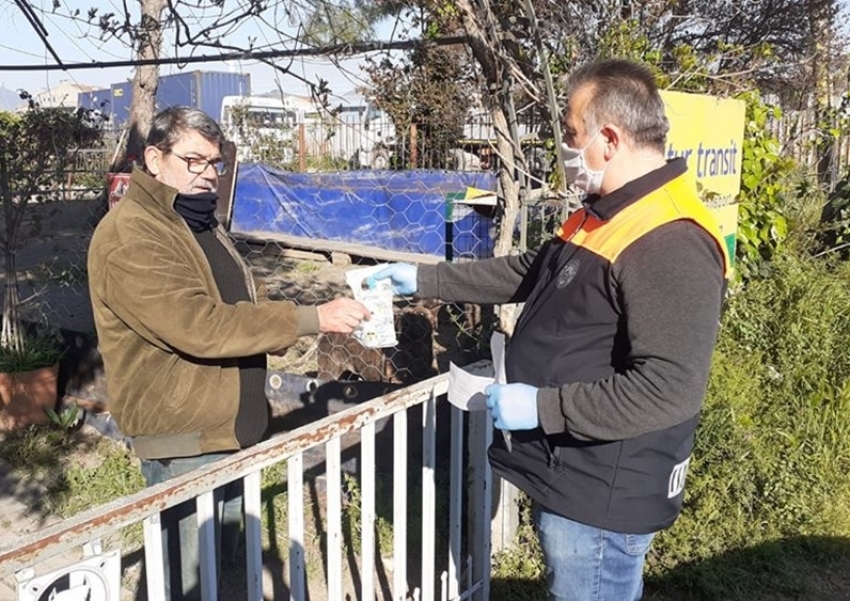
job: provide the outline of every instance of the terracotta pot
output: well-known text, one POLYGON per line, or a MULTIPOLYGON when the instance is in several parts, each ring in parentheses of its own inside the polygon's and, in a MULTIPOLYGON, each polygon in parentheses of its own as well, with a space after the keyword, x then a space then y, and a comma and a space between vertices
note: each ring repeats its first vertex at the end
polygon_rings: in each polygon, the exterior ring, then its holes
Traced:
POLYGON ((59 365, 57 361, 55 365, 25 372, 11 373, 0 373, 0 432, 20 428, 33 423, 46 423, 49 418, 45 412, 46 408, 54 409, 57 401, 57 386, 59 365))

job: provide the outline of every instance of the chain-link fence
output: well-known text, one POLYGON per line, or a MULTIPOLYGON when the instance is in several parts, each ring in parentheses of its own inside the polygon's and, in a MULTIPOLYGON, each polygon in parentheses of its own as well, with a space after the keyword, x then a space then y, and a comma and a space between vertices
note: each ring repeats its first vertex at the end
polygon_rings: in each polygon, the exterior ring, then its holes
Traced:
MULTIPOLYGON (((470 112, 465 124, 452 135, 434 135, 426 125, 411 123, 395 123, 386 115, 367 102, 359 104, 341 104, 329 110, 294 111, 282 108, 272 109, 267 106, 273 99, 257 98, 255 106, 248 104, 227 112, 223 125, 226 134, 238 147, 237 155, 241 162, 258 162, 287 171, 310 172, 368 169, 384 170, 425 169, 441 169, 463 171, 494 171, 498 167, 494 150, 496 136, 488 112, 470 112)), ((547 125, 538 113, 530 110, 518 116, 517 131, 529 169, 540 182, 545 181, 551 170, 551 152, 542 141, 541 132, 547 125)))
MULTIPOLYGON (((471 260, 491 256, 493 247, 492 214, 474 203, 469 190, 490 190, 495 182, 492 174, 421 170, 413 171, 358 171, 303 174, 281 171, 257 163, 241 166, 230 210, 229 230, 257 275, 265 281, 272 297, 308 304, 325 302, 336 296, 353 294, 346 282, 346 272, 359 266, 394 260, 431 263, 444 259, 471 260)), ((408 385, 447 370, 449 360, 461 365, 483 357, 482 331, 491 327, 478 307, 396 300, 395 323, 398 346, 383 349, 365 348, 352 336, 333 334, 300 340, 285 356, 271 359, 275 369, 292 374, 306 374, 321 383, 333 380, 365 380, 397 385, 408 385)))
MULTIPOLYGON (((846 128, 841 126, 841 118, 836 118, 836 127, 829 129, 825 128, 816 110, 806 111, 787 111, 779 118, 769 120, 769 127, 781 145, 781 154, 791 157, 812 174, 816 174, 820 182, 828 191, 832 191, 840 181, 850 177, 850 137, 846 128)), ((844 121, 848 119, 848 114, 850 101, 846 101, 842 112, 844 121)))

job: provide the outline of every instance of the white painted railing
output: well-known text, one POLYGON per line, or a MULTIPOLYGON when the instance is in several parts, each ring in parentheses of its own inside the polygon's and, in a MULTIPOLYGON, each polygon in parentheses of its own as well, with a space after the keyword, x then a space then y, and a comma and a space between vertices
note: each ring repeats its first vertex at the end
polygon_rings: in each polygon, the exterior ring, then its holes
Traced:
MULTIPOLYGON (((204 600, 218 599, 218 575, 215 567, 213 515, 213 489, 242 478, 244 485, 248 601, 261 601, 264 597, 261 532, 261 470, 286 460, 288 491, 303 491, 305 452, 324 446, 327 488, 326 525, 327 546, 322 558, 329 601, 344 599, 342 514, 342 435, 360 432, 361 547, 358 552, 360 592, 354 596, 365 601, 386 597, 377 589, 374 577, 376 550, 376 421, 393 419, 393 510, 393 544, 391 596, 392 601, 489 599, 491 478, 485 455, 492 429, 485 414, 465 414, 447 405, 451 412, 449 487, 437 487, 437 403, 443 403, 448 383, 446 374, 383 396, 262 443, 209 466, 85 512, 20 540, 13 548, 0 549, 0 579, 16 576, 19 583, 39 572, 39 563, 60 558, 112 536, 128 525, 143 522, 148 599, 163 599, 164 577, 159 512, 190 499, 196 499, 201 543, 201 587, 204 600), (409 549, 408 514, 409 470, 421 469, 422 489, 421 548, 409 549), (422 466, 408 465, 408 408, 422 405, 422 466), (437 565, 436 533, 440 528, 448 533, 447 565, 437 565), (410 582, 407 574, 408 556, 422 558, 419 582, 410 582), (447 495, 448 516, 436 514, 438 495, 447 495), (464 443, 468 445, 469 466, 464 467, 464 443), (465 520, 462 499, 466 491, 468 504, 465 520), (464 437, 464 418, 469 428, 464 437)), ((304 511, 303 494, 288 494, 289 561, 289 597, 297 601, 307 598, 308 579, 305 563, 304 511)), ((118 601, 119 597, 113 590, 106 599, 118 601)), ((68 565, 76 561, 68 555, 68 565)))

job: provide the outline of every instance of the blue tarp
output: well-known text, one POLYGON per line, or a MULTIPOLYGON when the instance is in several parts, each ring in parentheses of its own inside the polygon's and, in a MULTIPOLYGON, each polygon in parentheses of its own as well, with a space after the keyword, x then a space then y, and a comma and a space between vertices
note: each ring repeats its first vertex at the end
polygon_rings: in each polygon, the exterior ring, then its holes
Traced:
POLYGON ((447 232, 447 216, 451 215, 452 227, 448 235, 453 247, 453 256, 486 257, 492 254, 493 242, 489 235, 490 221, 468 206, 455 204, 454 200, 462 198, 468 187, 495 191, 496 180, 493 174, 482 172, 454 172, 423 170, 399 171, 380 171, 370 170, 307 174, 278 171, 261 164, 246 164, 239 167, 235 189, 230 231, 260 237, 264 234, 280 234, 314 240, 334 240, 396 251, 446 256, 447 232))

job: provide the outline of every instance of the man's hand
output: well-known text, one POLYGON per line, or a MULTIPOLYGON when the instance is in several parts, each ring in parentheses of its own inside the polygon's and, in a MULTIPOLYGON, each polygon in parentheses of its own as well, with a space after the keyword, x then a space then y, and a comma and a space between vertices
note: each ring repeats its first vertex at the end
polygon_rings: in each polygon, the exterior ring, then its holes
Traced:
POLYGON ((536 428, 539 424, 537 404, 537 388, 526 384, 517 383, 504 385, 492 384, 486 388, 487 400, 486 405, 496 428, 503 430, 530 430, 536 428))
POLYGON ((367 285, 373 290, 377 285, 377 280, 390 279, 392 284, 394 294, 401 296, 411 296, 417 293, 417 266, 405 263, 392 263, 367 278, 367 285))
POLYGON ((316 307, 319 321, 319 331, 323 333, 335 332, 349 334, 364 320, 369 320, 371 315, 368 309, 360 302, 349 298, 339 298, 316 307))

